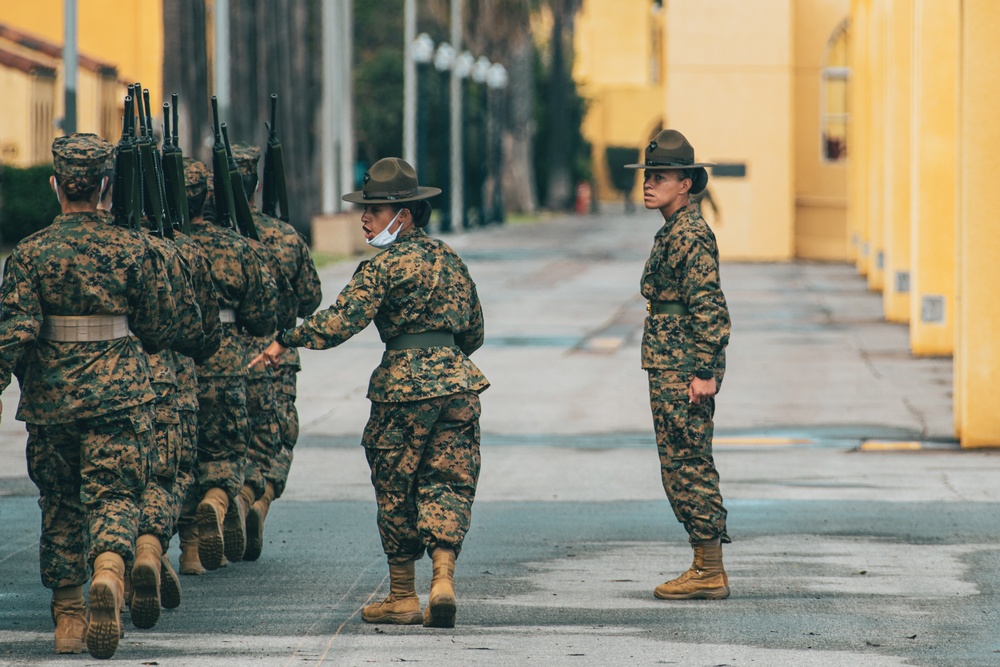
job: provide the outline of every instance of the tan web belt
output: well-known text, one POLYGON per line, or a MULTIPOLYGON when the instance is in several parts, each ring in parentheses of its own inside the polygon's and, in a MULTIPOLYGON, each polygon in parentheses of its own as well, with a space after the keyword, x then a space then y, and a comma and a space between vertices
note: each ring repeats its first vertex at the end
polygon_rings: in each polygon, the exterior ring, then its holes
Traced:
POLYGON ((667 314, 678 315, 687 315, 691 312, 681 301, 649 301, 647 304, 647 311, 652 315, 663 315, 667 314))
POLYGON ((438 347, 451 347, 455 346, 454 333, 447 331, 430 331, 410 334, 402 334, 386 341, 386 350, 397 350, 427 348, 438 347))
POLYGON ((220 322, 224 324, 235 324, 236 320, 236 313, 234 309, 220 309, 219 313, 220 317, 220 322))
POLYGON ((109 341, 127 337, 129 334, 128 319, 125 315, 62 316, 44 316, 39 336, 43 339, 59 342, 86 342, 109 341))

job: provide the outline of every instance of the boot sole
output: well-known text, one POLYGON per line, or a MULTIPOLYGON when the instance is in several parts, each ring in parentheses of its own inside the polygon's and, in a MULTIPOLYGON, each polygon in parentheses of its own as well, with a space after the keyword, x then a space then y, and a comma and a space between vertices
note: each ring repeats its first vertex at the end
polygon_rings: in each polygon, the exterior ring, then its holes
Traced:
POLYGON ((386 614, 376 617, 367 617, 363 610, 362 615, 362 620, 367 623, 374 624, 413 625, 421 625, 423 622, 423 617, 421 612, 402 613, 392 613, 386 614))
POLYGON ((104 583, 99 582, 91 586, 89 595, 90 619, 86 641, 88 650, 92 657, 99 659, 107 659, 113 656, 118 646, 122 630, 117 606, 116 593, 111 587, 104 583))
POLYGON ((223 525, 224 539, 224 555, 231 562, 237 562, 242 560, 246 547, 246 537, 245 518, 241 520, 238 509, 236 509, 237 501, 233 501, 224 519, 223 525))
POLYGON ((85 642, 82 640, 57 640, 55 643, 55 654, 81 654, 85 649, 85 642))
POLYGON ((422 620, 424 627, 451 628, 455 627, 456 610, 457 606, 454 598, 444 598, 430 603, 427 609, 427 612, 422 620))
POLYGON ((171 609, 179 607, 181 603, 181 589, 179 580, 169 563, 165 554, 161 559, 160 584, 160 600, 162 608, 171 609))
POLYGON ((714 589, 705 589, 683 594, 665 594, 658 591, 654 590, 654 596, 659 599, 668 600, 693 600, 697 599, 714 600, 724 599, 730 597, 730 589, 727 587, 714 589))
POLYGON ((221 566, 224 555, 224 549, 223 534, 221 530, 218 514, 214 506, 205 503, 198 506, 196 516, 199 532, 198 554, 203 567, 209 571, 217 569, 221 566))
POLYGON ((243 555, 243 559, 249 561, 255 561, 260 557, 262 550, 264 520, 259 510, 252 506, 246 517, 246 547, 243 555))
POLYGON ((161 605, 159 572, 161 565, 158 561, 155 567, 147 562, 135 563, 131 575, 133 594, 130 608, 132 624, 136 627, 142 629, 148 629, 154 627, 159 618, 161 605))

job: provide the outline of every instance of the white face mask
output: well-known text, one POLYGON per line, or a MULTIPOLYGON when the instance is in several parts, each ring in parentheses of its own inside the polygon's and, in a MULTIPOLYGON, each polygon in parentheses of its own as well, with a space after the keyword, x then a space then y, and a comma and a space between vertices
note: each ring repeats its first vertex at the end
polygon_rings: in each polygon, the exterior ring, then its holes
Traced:
POLYGON ((377 248, 387 248, 395 242, 403 225, 401 222, 394 232, 389 231, 398 218, 403 209, 400 209, 387 226, 378 234, 366 242, 370 245, 377 248))

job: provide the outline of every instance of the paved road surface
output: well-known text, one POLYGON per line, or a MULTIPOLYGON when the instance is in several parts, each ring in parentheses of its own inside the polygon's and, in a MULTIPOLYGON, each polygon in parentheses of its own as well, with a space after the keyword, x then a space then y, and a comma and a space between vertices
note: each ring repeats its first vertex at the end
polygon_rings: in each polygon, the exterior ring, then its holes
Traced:
MULTIPOLYGON (((724 554, 734 595, 721 603, 655 601, 651 588, 687 568, 691 554, 661 490, 644 376, 637 359, 644 307, 636 287, 658 221, 651 213, 549 219, 450 237, 479 283, 487 320, 488 343, 473 357, 494 384, 483 396, 483 472, 471 531, 458 566, 459 626, 453 630, 369 626, 359 621, 360 606, 387 593, 386 569, 375 527, 375 507, 359 437, 369 411, 364 390, 382 349, 372 329, 334 351, 305 352, 299 402, 303 428, 288 493, 271 509, 263 556, 256 563, 239 563, 202 577, 184 577, 184 603, 164 613, 154 630, 128 629, 114 660, 128 664, 189 665, 606 665, 984 666, 1000 664, 997 452, 959 450, 952 439, 951 360, 911 358, 905 327, 882 322, 880 300, 849 265, 808 263, 723 265, 722 276, 734 322, 727 377, 718 401, 716 454, 734 542, 724 554)), ((14 386, 3 396, 5 419, 0 434, 0 665, 95 664, 94 659, 53 655, 47 594, 38 582, 36 493, 24 470, 24 426, 12 418, 18 397, 14 386)), ((353 262, 322 270, 327 305, 351 274, 353 262)), ((418 587, 425 602, 431 565, 418 562, 418 587)))

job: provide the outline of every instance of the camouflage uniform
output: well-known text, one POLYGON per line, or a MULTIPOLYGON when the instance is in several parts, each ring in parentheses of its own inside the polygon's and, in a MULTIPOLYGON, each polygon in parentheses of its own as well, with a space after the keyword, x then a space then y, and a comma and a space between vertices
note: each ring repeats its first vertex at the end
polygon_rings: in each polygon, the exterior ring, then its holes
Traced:
POLYGON ((183 436, 180 419, 177 357, 203 356, 206 345, 201 309, 193 288, 193 280, 188 262, 171 241, 148 233, 144 240, 162 259, 170 279, 176 305, 174 318, 179 328, 171 348, 150 356, 151 381, 155 394, 154 451, 150 479, 143 497, 138 535, 156 535, 165 551, 173 534, 177 515, 177 507, 175 483, 179 474, 183 445, 183 436))
POLYGON ((237 328, 242 328, 255 335, 265 335, 275 330, 276 286, 268 270, 262 266, 251 248, 237 232, 219 227, 208 221, 192 222, 191 237, 197 243, 209 261, 220 308, 235 310, 235 324, 223 324, 220 347, 216 353, 197 365, 199 410, 198 415, 198 441, 199 483, 202 493, 210 488, 222 488, 232 501, 243 486, 247 455, 248 425, 246 386, 247 348, 237 328))
POLYGON ((450 546, 458 554, 469 526, 480 466, 479 441, 480 394, 490 384, 468 356, 482 345, 484 334, 482 312, 475 287, 464 263, 450 247, 416 227, 402 231, 395 243, 371 259, 362 263, 333 306, 306 319, 299 327, 278 334, 281 345, 323 349, 339 345, 374 321, 383 341, 390 341, 400 335, 437 331, 454 332, 455 346, 387 350, 371 378, 367 395, 373 404, 363 438, 378 503, 378 523, 384 551, 391 565, 407 563, 422 557, 424 550, 450 546))
MULTIPOLYGON (((279 286, 279 302, 278 329, 294 328, 297 317, 306 318, 318 308, 322 298, 320 280, 304 238, 288 223, 257 211, 251 201, 255 226, 261 242, 277 262, 271 273, 282 275, 280 280, 288 285, 284 288, 279 286)), ((268 442, 273 433, 279 438, 275 454, 266 465, 264 478, 273 485, 275 498, 280 497, 285 487, 299 430, 298 414, 295 408, 296 386, 296 374, 301 368, 297 349, 291 348, 284 354, 279 367, 273 370, 265 366, 251 371, 248 383, 255 377, 268 378, 266 389, 262 388, 260 400, 248 399, 262 405, 259 422, 250 424, 254 437, 268 442)), ((232 148, 242 175, 256 177, 260 152, 257 146, 238 144, 232 148)), ((272 339, 261 337, 248 341, 252 349, 263 349, 272 339)))
MULTIPOLYGON (((22 392, 17 418, 28 423, 28 472, 39 489, 43 518, 40 545, 40 567, 43 584, 50 588, 82 585, 88 578, 87 568, 100 553, 115 552, 129 564, 133 558, 140 499, 146 484, 152 440, 153 398, 145 347, 150 352, 169 346, 177 328, 172 316, 175 304, 163 266, 136 233, 107 225, 97 211, 59 215, 51 225, 18 243, 8 259, 0 297, 0 391, 9 384, 13 368, 23 362, 22 392), (94 316, 127 316, 132 335, 89 342, 61 342, 41 336, 43 319, 52 316, 94 316)), ((53 142, 56 177, 99 176, 112 146, 93 135, 70 135, 53 142)))
MULTIPOLYGON (((197 434, 198 386, 195 359, 191 356, 174 353, 177 382, 177 408, 180 425, 181 449, 177 476, 174 487, 172 512, 178 522, 185 518, 192 523, 198 501, 197 470, 197 434)), ((211 276, 211 268, 207 259, 198 246, 188 235, 174 231, 174 243, 190 267, 193 289, 201 311, 205 346, 196 355, 199 361, 209 357, 218 350, 221 340, 222 328, 219 319, 218 297, 211 276)))
POLYGON ((643 367, 649 374, 650 399, 660 460, 663 485, 676 517, 684 525, 692 542, 721 538, 724 543, 730 541, 726 531, 726 513, 719 488, 719 480, 712 454, 714 399, 703 400, 700 404, 690 404, 687 391, 695 370, 711 370, 720 386, 725 372, 725 349, 730 335, 730 318, 719 280, 719 261, 715 236, 702 217, 697 204, 690 203, 669 217, 657 234, 641 280, 641 294, 652 302, 680 302, 690 314, 652 313, 646 318, 641 353, 643 367))

